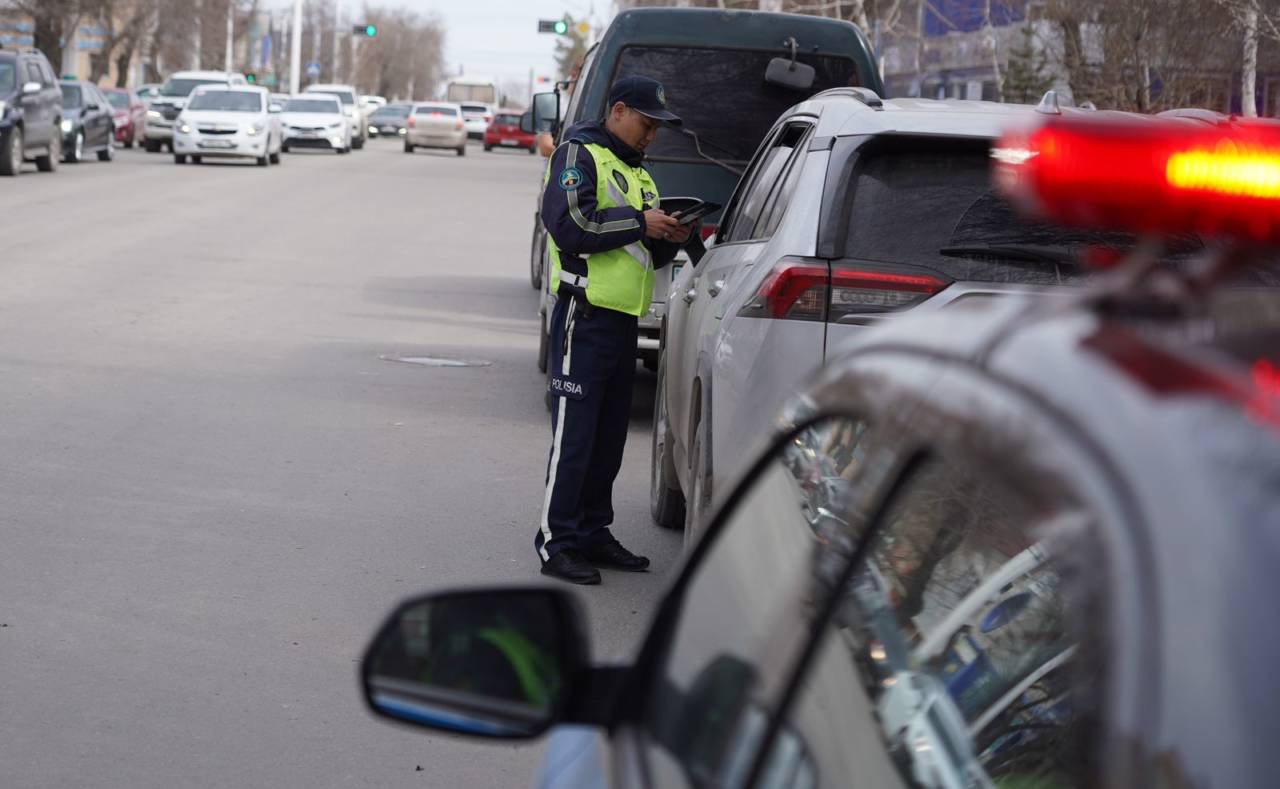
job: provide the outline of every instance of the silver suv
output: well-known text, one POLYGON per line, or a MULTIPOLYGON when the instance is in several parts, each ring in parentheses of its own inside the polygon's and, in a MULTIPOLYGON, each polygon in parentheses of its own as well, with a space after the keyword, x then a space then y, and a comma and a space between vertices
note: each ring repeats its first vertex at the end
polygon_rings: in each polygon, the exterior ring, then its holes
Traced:
MULTIPOLYGON (((651 510, 659 525, 693 530, 721 483, 735 475, 782 405, 828 357, 831 349, 874 323, 906 311, 942 310, 966 302, 1047 291, 1080 281, 1079 255, 1086 246, 1122 247, 1126 240, 1023 222, 993 189, 988 175, 992 140, 1020 116, 1028 120, 1037 112, 1086 112, 1058 106, 1050 95, 1038 108, 976 101, 884 100, 862 87, 829 90, 784 112, 759 149, 731 199, 708 252, 695 268, 687 266, 672 284, 662 335, 652 443, 651 510)), ((1213 122, 1184 116, 1185 123, 1213 122)))
POLYGON ((156 153, 166 146, 172 153, 174 125, 192 92, 201 85, 247 85, 245 75, 239 73, 218 71, 184 71, 172 74, 160 88, 157 95, 148 106, 144 122, 144 147, 147 152, 156 153))

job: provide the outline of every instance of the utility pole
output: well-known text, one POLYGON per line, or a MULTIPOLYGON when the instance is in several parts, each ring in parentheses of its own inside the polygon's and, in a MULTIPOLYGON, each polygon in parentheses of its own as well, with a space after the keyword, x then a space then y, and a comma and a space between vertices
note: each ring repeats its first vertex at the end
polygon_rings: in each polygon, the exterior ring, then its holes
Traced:
POLYGON ((342 4, 341 0, 336 0, 334 7, 333 34, 333 39, 331 55, 331 82, 337 82, 341 81, 338 73, 339 55, 339 38, 341 27, 341 22, 342 4))
POLYGON ((225 66, 224 70, 230 73, 233 69, 234 45, 234 16, 235 0, 226 0, 227 4, 226 35, 225 66))
POLYGON ((293 16, 290 35, 291 60, 290 71, 290 94, 296 94, 300 92, 301 58, 302 16, 302 0, 294 0, 293 16))

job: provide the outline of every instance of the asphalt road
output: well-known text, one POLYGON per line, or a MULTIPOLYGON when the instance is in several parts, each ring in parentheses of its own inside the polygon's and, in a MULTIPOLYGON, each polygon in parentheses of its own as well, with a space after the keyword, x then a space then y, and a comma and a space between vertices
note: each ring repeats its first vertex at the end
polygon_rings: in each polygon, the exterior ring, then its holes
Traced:
MULTIPOLYGON (((528 240, 540 160, 517 152, 403 153, 394 141, 376 141, 347 157, 311 151, 287 155, 279 167, 226 164, 176 167, 169 156, 122 150, 113 164, 91 162, 0 182, 0 610, 0 784, 13 787, 527 787, 539 746, 481 745, 396 727, 371 718, 356 692, 356 665, 367 639, 396 600, 434 586, 541 579, 532 545, 550 436, 537 367, 536 295, 527 279, 528 240), (383 360, 393 355, 479 359, 489 366, 433 368, 383 360)), ((598 657, 623 658, 632 651, 679 555, 679 537, 651 526, 646 505, 652 376, 642 376, 625 465, 617 487, 617 533, 658 567, 648 575, 606 574, 604 586, 585 590, 598 657)))

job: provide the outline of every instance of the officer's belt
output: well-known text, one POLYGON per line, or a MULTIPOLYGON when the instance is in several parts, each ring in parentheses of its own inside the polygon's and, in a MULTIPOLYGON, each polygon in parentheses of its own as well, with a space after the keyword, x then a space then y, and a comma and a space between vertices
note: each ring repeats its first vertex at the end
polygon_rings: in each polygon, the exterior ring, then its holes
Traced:
POLYGON ((579 289, 585 293, 588 286, 588 277, 570 273, 562 268, 559 274, 560 282, 575 288, 579 289))

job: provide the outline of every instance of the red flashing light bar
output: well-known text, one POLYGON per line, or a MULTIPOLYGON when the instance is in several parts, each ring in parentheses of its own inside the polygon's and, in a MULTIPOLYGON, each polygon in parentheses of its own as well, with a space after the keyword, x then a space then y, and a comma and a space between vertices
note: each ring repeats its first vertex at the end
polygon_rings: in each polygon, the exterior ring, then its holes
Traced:
POLYGON ((1190 233, 1267 244, 1280 244, 1280 124, 1266 121, 1234 121, 1212 126, 1197 122, 1158 119, 1122 120, 1105 117, 1054 116, 1035 129, 1007 133, 992 150, 997 186, 1028 213, 1063 224, 1163 235, 1190 233))

